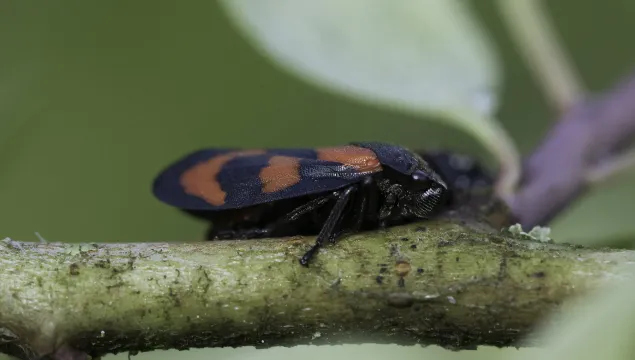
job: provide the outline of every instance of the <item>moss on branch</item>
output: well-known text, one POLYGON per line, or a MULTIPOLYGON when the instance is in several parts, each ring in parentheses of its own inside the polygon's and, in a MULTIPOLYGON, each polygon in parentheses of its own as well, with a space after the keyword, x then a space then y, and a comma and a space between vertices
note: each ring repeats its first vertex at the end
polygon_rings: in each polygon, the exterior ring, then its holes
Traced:
POLYGON ((575 246, 551 244, 520 239, 508 233, 483 231, 462 221, 448 218, 351 236, 320 251, 309 268, 299 266, 298 258, 312 242, 312 238, 301 238, 161 244, 42 244, 18 242, 7 239, 0 243, 0 270, 4 277, 0 284, 0 349, 26 359, 51 353, 65 345, 93 355, 131 351, 174 348, 237 346, 260 346, 363 342, 413 344, 436 344, 452 348, 463 348, 484 345, 506 346, 526 337, 534 327, 567 298, 594 288, 609 277, 625 276, 619 265, 635 262, 634 251, 592 250, 575 246))

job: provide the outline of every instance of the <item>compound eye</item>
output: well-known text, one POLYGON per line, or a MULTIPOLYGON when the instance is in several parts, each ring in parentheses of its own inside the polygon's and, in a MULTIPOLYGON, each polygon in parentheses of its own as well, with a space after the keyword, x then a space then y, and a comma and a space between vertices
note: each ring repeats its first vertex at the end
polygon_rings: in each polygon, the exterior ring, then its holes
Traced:
POLYGON ((418 170, 412 174, 412 179, 416 181, 429 181, 430 179, 425 172, 418 170))

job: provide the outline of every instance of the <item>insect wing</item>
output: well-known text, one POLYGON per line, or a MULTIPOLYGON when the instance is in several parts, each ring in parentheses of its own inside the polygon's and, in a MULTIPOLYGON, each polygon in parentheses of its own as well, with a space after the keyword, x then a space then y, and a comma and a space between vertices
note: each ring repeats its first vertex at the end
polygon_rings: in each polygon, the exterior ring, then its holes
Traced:
POLYGON ((367 173, 353 167, 337 162, 318 159, 318 154, 315 149, 279 149, 257 150, 223 149, 207 149, 195 152, 181 159, 165 170, 155 179, 153 190, 155 196, 162 201, 178 208, 194 210, 220 210, 238 208, 289 198, 335 190, 357 181, 367 173))
POLYGON ((190 195, 186 192, 184 187, 181 183, 183 174, 197 165, 211 160, 241 150, 228 148, 220 149, 207 149, 201 150, 191 153, 175 162, 165 169, 154 179, 153 186, 153 195, 162 202, 181 208, 188 209, 198 209, 211 207, 202 198, 190 195))

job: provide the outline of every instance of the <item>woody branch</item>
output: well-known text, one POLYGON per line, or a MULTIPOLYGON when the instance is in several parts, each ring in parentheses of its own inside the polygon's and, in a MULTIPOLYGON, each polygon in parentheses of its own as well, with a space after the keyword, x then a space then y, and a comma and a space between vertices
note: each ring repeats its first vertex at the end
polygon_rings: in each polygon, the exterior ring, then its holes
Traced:
POLYGON ((197 347, 252 346, 258 347, 369 342, 407 344, 435 344, 455 349, 472 348, 478 345, 507 346, 529 336, 536 323, 552 320, 545 315, 558 310, 563 300, 597 287, 609 278, 626 277, 618 266, 635 263, 634 251, 598 251, 526 240, 508 233, 492 233, 479 221, 449 217, 428 223, 394 228, 389 231, 355 235, 322 251, 309 269, 298 265, 297 259, 313 242, 309 238, 211 242, 184 244, 90 244, 86 245, 25 243, 7 239, 0 243, 0 269, 4 277, 0 285, 0 351, 24 359, 38 359, 44 355, 66 360, 114 353, 197 347))
POLYGON ((523 179, 518 192, 507 203, 518 219, 525 227, 546 224, 588 189, 592 184, 626 168, 635 162, 635 153, 628 150, 628 145, 635 141, 635 72, 614 88, 604 93, 589 97, 571 107, 553 127, 543 141, 527 159, 523 171, 523 179))

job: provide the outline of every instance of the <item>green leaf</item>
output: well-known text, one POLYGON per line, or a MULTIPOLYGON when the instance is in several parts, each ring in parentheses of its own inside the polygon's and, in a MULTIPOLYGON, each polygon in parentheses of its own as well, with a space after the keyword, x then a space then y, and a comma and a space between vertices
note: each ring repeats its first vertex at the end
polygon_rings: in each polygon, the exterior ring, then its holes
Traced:
MULTIPOLYGON (((566 310, 553 321, 553 325, 542 330, 542 338, 541 343, 547 344, 546 351, 541 355, 541 359, 548 360, 574 359, 578 360, 593 359, 602 359, 621 360, 632 359, 635 352, 635 301, 635 287, 633 283, 635 276, 631 271, 631 278, 627 280, 621 279, 606 279, 622 281, 611 281, 611 286, 607 286, 586 298, 579 299, 566 306, 566 310)), ((531 354, 521 354, 510 359, 517 360, 525 360, 534 359, 531 354)))
POLYGON ((321 0, 223 0, 223 4, 230 15, 257 47, 285 68, 313 83, 366 101, 387 103, 420 111, 433 111, 466 106, 483 114, 492 114, 497 105, 496 89, 499 83, 499 68, 492 48, 483 30, 471 15, 464 2, 452 0, 404 1, 362 0, 321 0))
MULTIPOLYGON (((501 71, 495 51, 484 30, 473 16, 465 2, 456 0, 396 1, 374 0, 222 0, 221 2, 238 27, 261 52, 283 68, 310 83, 333 92, 371 104, 413 113, 430 115, 453 124, 476 137, 497 157, 503 171, 517 173, 519 157, 514 144, 494 117, 498 104, 497 90, 501 79, 501 71)), ((510 181, 515 182, 515 174, 510 181)))

